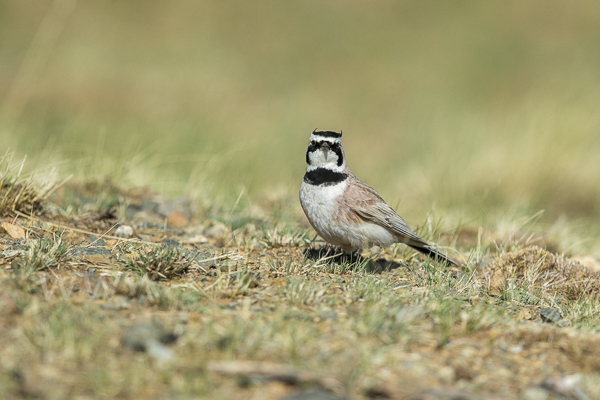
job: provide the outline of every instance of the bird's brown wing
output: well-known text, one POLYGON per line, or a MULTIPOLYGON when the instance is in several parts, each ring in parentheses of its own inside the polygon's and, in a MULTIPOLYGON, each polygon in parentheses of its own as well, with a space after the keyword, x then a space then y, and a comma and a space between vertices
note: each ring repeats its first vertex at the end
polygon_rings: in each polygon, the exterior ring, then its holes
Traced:
POLYGON ((362 220, 372 222, 385 228, 396 235, 399 242, 406 244, 416 250, 450 265, 458 266, 458 263, 436 249, 413 232, 403 219, 385 202, 373 188, 355 178, 355 176, 350 173, 351 182, 348 186, 344 195, 343 200, 351 211, 362 220))
POLYGON ((379 225, 389 230, 398 236, 399 242, 412 245, 419 246, 428 245, 426 242, 413 232, 403 219, 389 206, 373 188, 351 176, 352 182, 348 186, 344 197, 344 201, 351 210, 362 219, 379 225))

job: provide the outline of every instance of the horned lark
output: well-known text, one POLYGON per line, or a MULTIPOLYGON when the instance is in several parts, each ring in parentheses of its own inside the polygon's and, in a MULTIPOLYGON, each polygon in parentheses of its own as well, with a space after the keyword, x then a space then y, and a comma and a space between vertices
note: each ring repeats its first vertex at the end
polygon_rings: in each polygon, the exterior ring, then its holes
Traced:
POLYGON ((437 250, 413 232, 405 222, 382 198, 374 189, 357 179, 347 166, 341 142, 342 133, 315 130, 311 135, 306 154, 307 167, 299 193, 302 207, 311 225, 324 240, 335 246, 340 246, 347 254, 366 245, 386 246, 395 243, 403 243, 416 250, 450 265, 458 265, 456 262, 437 250))

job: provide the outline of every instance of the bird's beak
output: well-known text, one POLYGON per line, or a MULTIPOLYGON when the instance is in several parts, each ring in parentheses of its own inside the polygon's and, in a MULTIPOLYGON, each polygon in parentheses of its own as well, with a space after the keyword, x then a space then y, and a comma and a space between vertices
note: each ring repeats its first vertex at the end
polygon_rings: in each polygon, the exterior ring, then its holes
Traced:
POLYGON ((323 151, 325 160, 327 163, 328 159, 328 155, 330 148, 330 146, 328 142, 325 142, 321 144, 320 150, 323 151))

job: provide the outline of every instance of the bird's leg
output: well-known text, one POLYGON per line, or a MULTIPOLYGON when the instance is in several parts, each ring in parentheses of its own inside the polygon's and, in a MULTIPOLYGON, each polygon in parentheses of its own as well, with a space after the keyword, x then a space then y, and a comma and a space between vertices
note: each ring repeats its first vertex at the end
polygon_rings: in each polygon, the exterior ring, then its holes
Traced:
POLYGON ((382 248, 381 247, 377 245, 373 245, 370 249, 370 254, 368 258, 370 260, 375 260, 379 258, 381 254, 382 250, 382 248))
POLYGON ((351 246, 342 246, 343 254, 340 255, 339 259, 338 259, 341 264, 342 261, 346 261, 349 263, 353 263, 359 256, 353 249, 351 246))

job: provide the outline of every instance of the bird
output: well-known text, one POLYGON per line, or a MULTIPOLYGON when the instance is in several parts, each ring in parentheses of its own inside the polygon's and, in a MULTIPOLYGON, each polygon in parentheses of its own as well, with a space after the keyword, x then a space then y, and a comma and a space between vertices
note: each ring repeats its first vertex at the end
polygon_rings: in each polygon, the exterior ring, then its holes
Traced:
POLYGON ((301 206, 308 220, 317 233, 327 242, 332 245, 341 247, 346 255, 367 245, 386 246, 395 243, 402 243, 424 254, 449 266, 458 266, 458 263, 415 234, 403 219, 383 199, 373 188, 359 180, 346 165, 346 158, 341 142, 342 132, 316 130, 312 132, 306 152, 306 171, 300 186, 299 195, 301 206))

